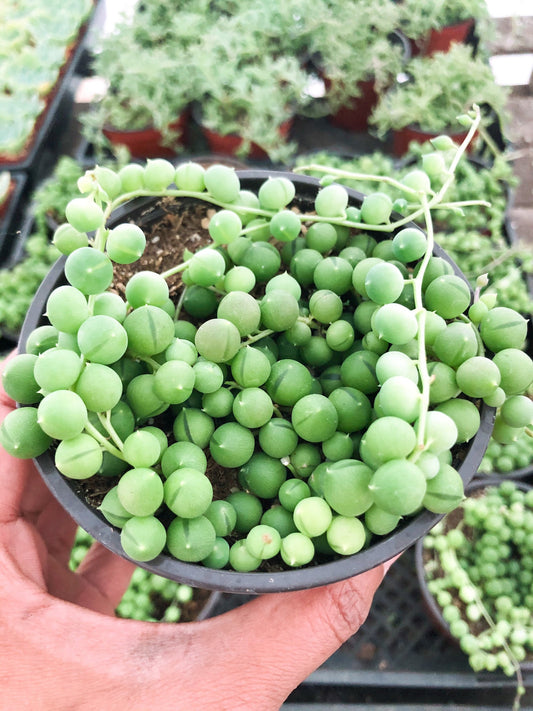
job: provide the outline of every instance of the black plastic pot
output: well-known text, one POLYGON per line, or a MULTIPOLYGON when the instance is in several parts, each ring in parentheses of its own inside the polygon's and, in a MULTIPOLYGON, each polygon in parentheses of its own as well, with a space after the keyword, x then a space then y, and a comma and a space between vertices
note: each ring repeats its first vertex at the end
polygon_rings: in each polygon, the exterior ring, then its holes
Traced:
POLYGON ((220 603, 221 593, 217 591, 210 591, 209 595, 194 621, 199 621, 204 620, 214 615, 217 605, 220 603))
MULTIPOLYGON (((198 587, 238 593, 259 593, 295 590, 320 586, 357 575, 386 561, 408 548, 429 531, 442 517, 426 510, 408 519, 392 533, 376 540, 372 545, 358 553, 322 564, 291 570, 243 573, 226 570, 213 570, 198 564, 184 563, 164 553, 141 566, 162 576, 198 587)), ((55 468, 53 454, 49 450, 35 460, 46 484, 78 524, 109 549, 125 558, 120 542, 120 531, 109 524, 98 511, 85 502, 80 483, 63 477, 55 468)), ((486 448, 492 431, 494 410, 483 405, 481 409, 481 423, 479 431, 467 445, 463 445, 454 460, 465 485, 473 478, 486 448)), ((305 210, 312 210, 320 184, 315 178, 273 171, 246 170, 237 172, 243 189, 256 191, 268 176, 284 176, 295 182, 297 194, 293 204, 305 210)), ((51 290, 65 282, 62 257, 54 266, 40 287, 32 304, 22 329, 19 348, 23 351, 29 333, 39 325, 47 323, 43 314, 47 297, 51 290)), ((142 198, 120 208, 114 214, 109 226, 126 220, 136 222, 145 228, 157 221, 165 214, 163 205, 155 198, 142 198)), ((348 190, 351 205, 359 206, 364 196, 356 191, 348 190)), ((457 274, 462 274, 440 247, 435 246, 434 255, 445 258, 452 264, 457 274)))
MULTIPOLYGON (((441 634, 446 639, 458 646, 459 644, 458 640, 451 634, 449 625, 443 617, 441 609, 431 592, 428 589, 427 582, 424 570, 424 539, 422 538, 416 542, 414 550, 414 559, 416 574, 425 609, 426 609, 430 619, 434 626, 441 634)), ((497 487, 503 479, 492 478, 484 481, 479 480, 471 483, 466 489, 466 495, 470 496, 482 491, 487 488, 493 487, 497 487)), ((533 659, 528 659, 520 663, 522 671, 533 672, 533 659)), ((516 486, 523 491, 528 491, 533 487, 524 482, 516 481, 516 486)))

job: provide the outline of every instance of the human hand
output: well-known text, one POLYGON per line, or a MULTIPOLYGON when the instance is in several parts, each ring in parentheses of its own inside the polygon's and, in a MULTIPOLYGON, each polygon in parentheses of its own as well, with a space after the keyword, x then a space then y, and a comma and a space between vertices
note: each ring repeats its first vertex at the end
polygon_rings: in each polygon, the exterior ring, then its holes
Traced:
MULTIPOLYGON (((306 591, 266 594, 223 615, 200 622, 178 624, 145 622, 115 618, 113 612, 129 583, 135 565, 115 555, 96 542, 76 572, 69 571, 68 562, 77 526, 50 493, 30 460, 12 459, 0 446, 0 689, 0 710, 83 711, 138 711, 153 707, 159 711, 250 711, 275 711, 292 691, 364 623, 376 590, 387 568, 386 564, 346 581, 306 591)), ((14 404, 0 388, 0 423, 14 404)))

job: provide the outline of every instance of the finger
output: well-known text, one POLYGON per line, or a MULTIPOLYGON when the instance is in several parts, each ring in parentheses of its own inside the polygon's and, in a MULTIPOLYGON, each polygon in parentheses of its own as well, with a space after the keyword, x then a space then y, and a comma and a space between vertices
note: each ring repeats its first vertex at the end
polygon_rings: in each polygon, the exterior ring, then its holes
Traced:
MULTIPOLYGON (((98 591, 111 605, 113 609, 118 605, 130 583, 131 577, 136 567, 134 563, 114 554, 99 543, 94 543, 76 571, 90 587, 98 591)), ((77 599, 78 604, 91 607, 87 600, 77 599)))
POLYGON ((4 522, 7 523, 19 518, 26 493, 30 490, 28 482, 38 479, 33 462, 29 460, 16 459, 10 456, 4 449, 0 447, 0 489, 2 492, 0 499, 0 523, 4 522))
POLYGON ((69 560, 76 535, 77 525, 70 515, 65 511, 63 507, 55 498, 51 497, 48 502, 40 512, 36 522, 36 528, 46 545, 50 555, 54 557, 61 564, 66 565, 69 560))

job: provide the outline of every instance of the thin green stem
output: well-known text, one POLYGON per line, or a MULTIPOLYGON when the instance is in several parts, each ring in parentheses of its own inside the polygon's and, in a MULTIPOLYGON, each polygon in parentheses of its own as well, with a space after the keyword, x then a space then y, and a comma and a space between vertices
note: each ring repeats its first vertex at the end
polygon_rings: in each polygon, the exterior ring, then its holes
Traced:
POLYGON ((480 136, 495 158, 501 155, 501 151, 498 147, 496 143, 487 130, 481 123, 479 127, 479 132, 480 136))
POLYGON ((271 329, 266 329, 257 333, 249 337, 244 341, 242 342, 241 347, 249 345, 275 333, 275 331, 271 329))
POLYGON ((161 366, 161 364, 157 362, 154 358, 148 356, 144 356, 136 355, 136 358, 148 364, 151 368, 153 373, 157 372, 161 366))
POLYGON ((99 432, 100 431, 89 422, 87 422, 85 426, 85 431, 89 434, 99 443, 102 448, 114 456, 124 461, 124 457, 122 453, 118 448, 111 444, 107 438, 99 432))
POLYGON ((108 411, 104 413, 97 413, 98 418, 103 426, 109 434, 111 438, 119 450, 123 451, 124 444, 112 424, 111 419, 111 413, 112 412, 108 411))
POLYGON ((240 235, 241 236, 249 235, 264 229, 265 228, 265 224, 260 224, 256 225, 248 226, 242 229, 240 235))
POLYGON ((311 164, 294 168, 294 172, 321 172, 352 180, 360 180, 384 183, 396 188, 407 194, 418 196, 418 191, 405 185, 400 181, 388 176, 381 176, 349 171, 342 169, 323 166, 319 164, 311 164))
POLYGON ((495 268, 506 262, 508 260, 516 256, 523 248, 521 245, 515 245, 507 249, 497 257, 488 264, 482 267, 479 271, 489 273, 495 268))
POLYGON ((424 215, 426 224, 427 246, 426 252, 421 262, 419 271, 413 281, 414 301, 417 314, 418 328, 418 361, 417 365, 421 383, 421 395, 419 408, 417 442, 417 449, 420 453, 424 449, 426 420, 430 402, 430 387, 431 381, 428 369, 426 349, 426 311, 423 301, 422 284, 425 273, 433 252, 434 244, 434 233, 431 212, 427 199, 423 196, 424 215))
POLYGON ((462 201, 448 202, 450 203, 443 202, 438 205, 438 209, 451 209, 474 206, 490 207, 491 203, 487 201, 481 200, 466 200, 462 201))
POLYGON ((187 290, 187 286, 183 286, 176 306, 174 320, 175 321, 179 320, 179 318, 187 290))
POLYGON ((172 276, 183 271, 187 268, 188 264, 187 262, 183 262, 183 263, 169 269, 164 272, 162 272, 160 276, 161 276, 165 279, 167 279, 172 276))

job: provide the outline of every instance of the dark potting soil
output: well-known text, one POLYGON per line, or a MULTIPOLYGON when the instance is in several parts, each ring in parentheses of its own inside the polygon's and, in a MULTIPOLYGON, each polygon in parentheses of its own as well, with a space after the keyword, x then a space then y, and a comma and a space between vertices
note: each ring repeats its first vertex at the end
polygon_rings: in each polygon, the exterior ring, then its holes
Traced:
MULTIPOLYGON (((160 273, 180 264, 183 260, 185 249, 194 252, 212 242, 207 229, 211 217, 217 210, 205 204, 190 204, 185 209, 175 200, 171 198, 164 198, 160 203, 165 211, 164 216, 145 231, 146 237, 146 247, 141 260, 128 265, 115 265, 115 280, 114 287, 120 295, 124 296, 126 283, 133 275, 141 269, 160 273)), ((182 284, 181 275, 177 274, 167 279, 171 299, 176 301, 182 284)))

